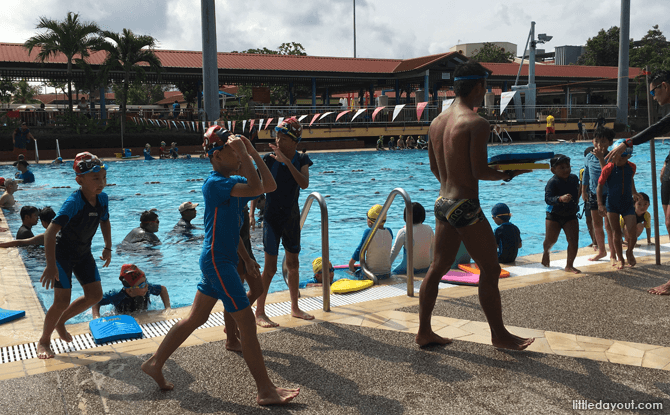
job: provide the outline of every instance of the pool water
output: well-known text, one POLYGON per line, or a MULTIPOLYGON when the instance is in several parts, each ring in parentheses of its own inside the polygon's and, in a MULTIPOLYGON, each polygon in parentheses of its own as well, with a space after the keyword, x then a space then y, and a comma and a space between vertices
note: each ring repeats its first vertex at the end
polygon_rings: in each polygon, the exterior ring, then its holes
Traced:
MULTIPOLYGON (((200 276, 198 261, 202 245, 204 204, 201 191, 202 181, 194 181, 207 177, 211 168, 209 160, 192 159, 188 160, 118 161, 108 162, 108 184, 115 184, 106 189, 110 202, 110 216, 114 251, 110 268, 101 268, 102 261, 98 261, 104 291, 120 288, 119 272, 123 263, 135 263, 145 272, 150 283, 165 285, 168 289, 172 307, 188 306, 192 303, 200 276), (117 247, 129 231, 138 226, 141 212, 156 207, 160 222, 159 237, 163 244, 136 252, 119 251, 117 247), (171 230, 180 218, 177 206, 186 201, 200 204, 194 223, 199 227, 188 237, 171 234, 171 230)), ((384 204, 390 192, 397 187, 405 189, 413 201, 421 203, 426 209, 426 223, 434 228, 433 204, 439 193, 439 184, 430 171, 427 151, 408 150, 404 151, 321 153, 311 153, 310 186, 301 192, 299 203, 301 208, 309 192, 318 192, 325 196, 329 214, 330 258, 334 265, 347 264, 365 229, 367 210, 374 204, 384 204)), ((536 170, 531 173, 519 176, 509 183, 480 181, 480 201, 487 218, 494 203, 503 202, 510 206, 513 223, 520 228, 523 241, 519 256, 541 253, 545 230, 545 214, 544 191, 547 180, 552 176, 549 170, 536 170)), ((15 194, 19 208, 3 210, 13 235, 20 225, 19 209, 20 205, 51 206, 57 212, 65 199, 77 188, 71 162, 61 165, 30 165, 37 179, 36 183, 25 185, 15 194)), ((312 277, 311 261, 321 255, 321 230, 319 206, 313 203, 302 232, 302 250, 300 256, 301 281, 312 277)), ((568 155, 572 160, 573 173, 577 174, 583 162, 583 152, 590 143, 522 144, 489 147, 489 156, 498 154, 554 151, 568 155)), ((42 288, 39 279, 44 268, 43 247, 20 250, 41 302, 46 309, 53 303, 53 293, 42 288)), ((636 147, 632 161, 637 164, 636 187, 651 196, 649 145, 636 147)), ((404 224, 402 220, 404 205, 403 199, 397 196, 388 214, 386 226, 392 229, 394 236, 404 224)), ((262 230, 257 229, 252 232, 252 245, 259 264, 263 267, 262 230)), ((279 270, 270 288, 270 293, 287 289, 279 270)), ((104 245, 99 231, 94 238, 92 248, 94 256, 98 259, 104 245)), ((583 218, 580 222, 580 247, 591 244, 583 218)), ((657 172, 663 164, 666 147, 658 143, 657 172)), ((16 170, 10 165, 0 167, 0 177, 12 177, 16 170)), ((87 321, 92 318, 90 311, 69 321, 73 323, 87 321)), ((568 246, 562 234, 553 250, 564 250, 568 246)), ((163 309, 160 297, 152 297, 151 309, 163 309)), ((72 299, 83 293, 80 284, 74 283, 72 299)), ((43 232, 39 223, 33 230, 35 234, 43 232)), ((101 312, 111 312, 111 306, 103 306, 101 312)), ((393 266, 400 264, 402 253, 393 266)), ((280 247, 280 263, 284 257, 280 247)), ((347 274, 342 270, 335 277, 347 274)))

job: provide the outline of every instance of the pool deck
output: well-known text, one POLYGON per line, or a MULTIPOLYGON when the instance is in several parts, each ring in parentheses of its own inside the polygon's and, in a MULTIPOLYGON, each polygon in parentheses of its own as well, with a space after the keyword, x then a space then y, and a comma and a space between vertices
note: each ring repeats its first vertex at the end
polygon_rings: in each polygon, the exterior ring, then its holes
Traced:
MULTIPOLYGON (((302 388, 301 395, 283 412, 304 414, 337 413, 389 414, 412 413, 570 413, 576 401, 626 403, 662 403, 666 414, 670 404, 670 342, 668 338, 670 297, 648 295, 645 290, 670 279, 667 265, 656 265, 650 248, 643 244, 637 267, 615 270, 607 262, 589 263, 585 259, 594 250, 582 248, 577 257, 583 274, 568 274, 558 267, 566 252, 552 253, 552 269, 539 266, 539 254, 520 258, 509 268, 513 277, 499 280, 505 320, 514 334, 537 338, 525 353, 504 351, 491 347, 489 330, 477 301, 477 287, 458 286, 440 290, 433 318, 433 328, 438 334, 456 339, 452 345, 419 349, 413 341, 418 325, 418 297, 397 296, 314 311, 315 320, 305 321, 285 315, 274 318, 282 327, 257 330, 270 375, 277 385, 302 388)), ((196 330, 166 364, 165 376, 177 386, 173 392, 162 392, 138 367, 157 348, 163 337, 147 338, 93 349, 67 352, 48 360, 30 359, 0 364, 0 413, 265 413, 266 409, 255 406, 253 382, 240 355, 223 348, 225 335, 221 326, 196 330)), ((0 249, 0 308, 26 310, 26 317, 0 326, 0 348, 38 340, 45 315, 16 248, 0 249)), ((186 316, 188 307, 164 312, 141 313, 135 317, 141 324, 186 316)), ((286 292, 270 294, 268 304, 289 301, 286 292)), ((664 236, 662 263, 670 262, 670 245, 664 236)), ((303 299, 322 295, 319 288, 301 290, 303 299)), ((68 326, 72 334, 88 332, 87 323, 68 326)), ((386 284, 404 282, 405 278, 396 276, 386 284)), ((12 239, 8 232, 2 232, 0 242, 12 239)), ((214 311, 223 311, 219 303, 214 311)))

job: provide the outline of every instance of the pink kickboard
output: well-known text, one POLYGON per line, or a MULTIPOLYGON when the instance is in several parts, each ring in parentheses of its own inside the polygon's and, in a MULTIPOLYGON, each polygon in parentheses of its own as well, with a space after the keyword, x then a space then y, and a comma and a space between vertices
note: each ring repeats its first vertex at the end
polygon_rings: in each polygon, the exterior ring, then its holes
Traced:
MULTIPOLYGON (((348 269, 349 267, 349 265, 348 264, 345 264, 341 265, 336 265, 332 268, 337 269, 348 269)), ((357 263, 356 265, 355 263, 355 268, 359 268, 360 266, 361 265, 357 263)))
POLYGON ((442 277, 441 281, 447 283, 459 285, 477 286, 479 282, 479 274, 476 274, 460 270, 451 270, 442 277))

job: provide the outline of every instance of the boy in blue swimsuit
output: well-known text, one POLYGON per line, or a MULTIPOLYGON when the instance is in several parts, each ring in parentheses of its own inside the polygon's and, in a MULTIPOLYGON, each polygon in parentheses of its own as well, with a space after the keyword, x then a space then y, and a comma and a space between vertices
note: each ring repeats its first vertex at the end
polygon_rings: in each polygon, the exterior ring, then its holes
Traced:
POLYGON ((574 267, 574 262, 578 249, 579 228, 577 214, 579 209, 578 202, 581 191, 578 177, 571 173, 570 158, 561 154, 557 154, 550 160, 551 172, 555 174, 548 182, 545 189, 546 215, 546 234, 544 242, 544 251, 541 263, 548 268, 550 264, 550 249, 555 244, 562 228, 568 242, 566 267, 564 269, 568 272, 578 273, 582 272, 574 267))
POLYGON ((148 143, 147 143, 143 151, 144 156, 145 160, 154 160, 154 157, 151 156, 151 145, 148 143))
MULTIPOLYGON (((592 242, 589 246, 593 247, 596 250, 598 250, 593 223, 589 206, 589 179, 590 181, 588 170, 586 165, 579 170, 579 178, 581 189, 581 196, 584 203, 584 217, 592 242)), ((593 146, 588 146, 584 152, 584 158, 595 149, 593 146)))
POLYGON ((142 364, 142 370, 153 378, 162 390, 171 390, 174 386, 164 378, 162 371, 165 361, 188 337, 194 330, 206 322, 213 307, 218 300, 222 301, 226 311, 232 315, 240 332, 241 350, 258 389, 257 403, 261 405, 285 404, 298 395, 299 390, 277 388, 269 379, 256 333, 255 319, 248 299, 236 269, 239 249, 245 250, 239 242, 239 233, 242 222, 242 211, 247 202, 262 193, 274 191, 275 184, 271 174, 254 148, 246 138, 239 136, 234 137, 225 129, 220 134, 216 133, 204 138, 203 146, 210 159, 213 169, 202 188, 205 205, 204 219, 206 234, 200 261, 200 268, 203 274, 189 315, 173 326, 153 356, 142 364), (249 156, 253 158, 260 172, 260 178, 249 156), (246 177, 233 176, 238 171, 246 177))
POLYGON ((92 314, 94 318, 100 318, 100 306, 111 304, 114 306, 116 313, 121 314, 132 313, 139 310, 147 310, 150 303, 150 295, 160 296, 166 310, 170 309, 170 301, 168 292, 166 286, 152 284, 148 283, 145 274, 135 264, 124 264, 121 270, 119 279, 122 283, 124 288, 120 290, 110 291, 102 296, 102 300, 92 307, 92 314))
POLYGON ((511 223, 510 220, 512 215, 508 206, 503 203, 499 203, 493 206, 491 213, 493 219, 498 227, 493 231, 495 236, 498 248, 498 263, 510 263, 514 262, 518 254, 518 249, 522 247, 522 241, 520 236, 520 232, 517 226, 511 223))
MULTIPOLYGON (((599 210, 602 215, 607 215, 613 231, 614 246, 619 264, 618 268, 621 269, 626 265, 623 257, 622 238, 622 230, 619 224, 619 215, 623 216, 628 233, 628 246, 626 252, 626 256, 631 267, 636 266, 636 260, 633 254, 633 249, 637 240, 635 208, 635 201, 640 198, 635 188, 634 177, 636 170, 636 166, 628 160, 633 154, 633 147, 627 147, 618 159, 614 162, 610 162, 603 168, 598 181, 597 193, 599 210), (604 198, 603 189, 606 185, 608 189, 608 197, 604 198)), ((623 144, 626 140, 618 140, 615 145, 623 144)))
MULTIPOLYGON (((596 261, 607 256, 607 251, 605 243, 605 230, 607 233, 607 244, 610 250, 610 258, 612 265, 616 265, 616 256, 612 236, 612 228, 607 215, 603 215, 599 212, 598 203, 596 192, 598 187, 598 180, 600 176, 602 168, 606 165, 605 156, 608 151, 608 147, 612 145, 615 135, 614 130, 604 127, 600 127, 594 131, 594 136, 593 140, 594 150, 585 157, 585 164, 586 170, 585 175, 588 174, 589 199, 587 209, 591 210, 591 216, 598 249, 598 253, 588 261, 596 261), (604 229, 603 226, 603 218, 604 220, 604 229)), ((603 196, 606 200, 608 193, 607 185, 603 185, 603 196)))
POLYGON ((14 165, 18 170, 16 178, 24 183, 31 183, 35 182, 35 178, 33 173, 28 169, 29 163, 24 160, 20 160, 16 162, 15 161, 14 165))
POLYGON ((91 252, 91 241, 100 226, 104 240, 104 247, 100 258, 105 262, 103 267, 109 266, 112 253, 111 227, 109 218, 108 197, 103 191, 106 185, 106 166, 94 155, 86 151, 76 155, 73 167, 77 176, 76 181, 82 187, 70 195, 48 227, 44 235, 46 266, 39 282, 47 289, 54 288, 54 302, 47 312, 41 337, 37 346, 37 353, 40 360, 55 357, 50 347, 51 335, 55 328, 63 341, 71 342, 72 338, 65 328, 65 322, 99 302, 103 294, 96 262, 91 252), (84 295, 70 303, 73 272, 83 289, 84 295))
MULTIPOLYGON (((266 204, 263 222, 263 240, 265 255, 265 261, 262 275, 264 292, 258 299, 256 313, 257 324, 262 327, 275 327, 279 325, 268 318, 264 308, 269 287, 277 269, 278 254, 280 241, 284 247, 288 272, 288 282, 291 301, 291 313, 293 317, 309 320, 313 319, 313 316, 299 309, 298 301, 299 293, 300 213, 298 202, 300 189, 307 189, 309 185, 309 167, 313 164, 308 155, 297 151, 297 146, 301 139, 302 127, 296 118, 292 117, 282 121, 276 128, 276 144, 270 146, 274 152, 264 156, 263 160, 272 173, 278 188, 273 192, 266 194, 266 204)), ((254 216, 255 204, 251 205, 250 217, 254 216)))

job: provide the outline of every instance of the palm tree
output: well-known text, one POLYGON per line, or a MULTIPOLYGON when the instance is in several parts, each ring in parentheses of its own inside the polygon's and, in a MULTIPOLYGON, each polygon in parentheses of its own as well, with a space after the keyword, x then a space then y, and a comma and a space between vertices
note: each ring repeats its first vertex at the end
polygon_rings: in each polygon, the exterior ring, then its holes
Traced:
POLYGON ((128 99, 128 93, 130 85, 130 76, 132 72, 136 72, 139 76, 143 76, 145 72, 145 67, 138 65, 143 62, 148 64, 150 69, 154 71, 159 72, 162 66, 160 60, 154 52, 157 41, 152 36, 144 35, 136 36, 130 29, 123 29, 122 34, 109 31, 102 31, 101 35, 106 41, 99 44, 95 50, 103 50, 107 52, 107 56, 105 60, 105 65, 108 71, 112 71, 115 69, 121 69, 124 73, 124 78, 122 92, 120 97, 116 97, 116 102, 121 106, 121 143, 123 148, 123 140, 126 116, 126 106, 128 99))
POLYGON ((89 58, 89 49, 96 45, 99 40, 97 35, 100 30, 94 22, 79 22, 79 14, 68 12, 64 21, 51 20, 45 17, 41 17, 36 29, 46 29, 45 33, 36 35, 27 40, 24 45, 30 55, 35 47, 41 48, 37 55, 36 61, 47 62, 50 57, 57 57, 59 53, 65 54, 67 61, 67 72, 69 111, 73 111, 72 92, 72 67, 74 55, 78 55, 83 59, 89 58))

